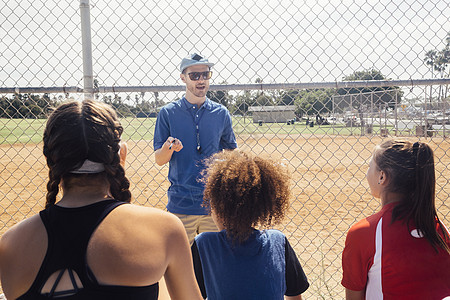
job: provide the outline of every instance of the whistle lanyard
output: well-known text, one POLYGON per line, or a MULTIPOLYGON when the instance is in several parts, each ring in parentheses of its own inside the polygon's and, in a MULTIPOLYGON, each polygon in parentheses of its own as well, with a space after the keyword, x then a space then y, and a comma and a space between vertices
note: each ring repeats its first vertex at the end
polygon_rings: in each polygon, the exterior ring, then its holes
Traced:
POLYGON ((193 119, 194 124, 196 133, 196 140, 197 144, 196 149, 198 153, 201 153, 200 134, 199 129, 199 124, 202 117, 204 113, 205 108, 203 108, 203 104, 199 109, 196 110, 196 106, 194 105, 192 110, 195 112, 190 112, 193 119))

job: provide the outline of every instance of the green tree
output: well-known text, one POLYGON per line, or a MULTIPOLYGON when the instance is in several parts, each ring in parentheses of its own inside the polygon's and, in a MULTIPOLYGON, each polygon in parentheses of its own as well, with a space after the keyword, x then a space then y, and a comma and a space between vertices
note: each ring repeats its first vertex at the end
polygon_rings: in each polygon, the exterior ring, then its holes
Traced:
POLYGON ((231 109, 231 113, 234 114, 241 115, 245 115, 248 111, 248 107, 255 105, 255 100, 252 95, 250 91, 246 90, 241 94, 240 94, 235 97, 235 101, 231 109))
MULTIPOLYGON (((223 105, 229 109, 232 103, 233 97, 230 95, 229 95, 228 91, 224 90, 213 91, 209 90, 206 96, 211 100, 215 102, 219 103, 223 105)), ((223 81, 219 84, 226 84, 226 81, 223 81)))
POLYGON ((217 91, 208 91, 207 93, 207 97, 211 100, 221 104, 228 108, 229 104, 229 101, 228 92, 226 91, 219 90, 217 91))
MULTIPOLYGON (((274 99, 267 93, 263 90, 258 90, 254 92, 253 95, 254 100, 253 105, 260 106, 270 106, 274 105, 274 99)), ((257 78, 255 81, 255 83, 263 83, 263 81, 261 78, 257 78)))
POLYGON ((444 73, 450 62, 450 32, 448 32, 445 40, 446 40, 444 48, 440 51, 436 50, 430 50, 425 53, 424 61, 426 65, 430 66, 431 72, 436 71, 441 78, 448 77, 450 76, 450 69, 448 74, 444 73))
POLYGON ((39 95, 33 94, 16 94, 9 98, 5 96, 0 98, 0 117, 5 118, 45 118, 51 110, 51 107, 56 107, 58 102, 55 98, 51 100, 48 94, 39 95))
POLYGON ((13 113, 14 113, 12 109, 11 108, 11 103, 10 99, 5 96, 2 96, 0 99, 0 117, 3 118, 12 118, 13 113))
MULTIPOLYGON (((234 102, 231 111, 234 114, 242 115, 247 114, 249 106, 263 106, 274 105, 274 99, 269 95, 265 93, 266 92, 261 90, 255 91, 246 90, 241 94, 238 95, 234 98, 234 102)), ((257 78, 254 83, 262 83, 262 78, 257 78)))
MULTIPOLYGON (((440 50, 429 50, 425 53, 424 62, 428 67, 429 65, 432 77, 435 77, 435 71, 440 78, 446 78, 450 77, 450 68, 447 73, 445 72, 447 68, 450 63, 450 32, 448 32, 445 41, 445 45, 443 49, 439 51, 440 50)), ((439 88, 439 95, 438 99, 441 99, 442 93, 442 85, 439 88)), ((448 90, 448 85, 445 92, 444 97, 446 99, 448 90)), ((430 102, 431 100, 431 94, 430 96, 430 102)))
POLYGON ((295 100, 297 97, 301 92, 300 90, 294 90, 290 89, 292 90, 287 90, 281 91, 278 100, 277 105, 293 105, 295 104, 295 100))
POLYGON ((332 96, 334 93, 334 89, 315 89, 313 90, 304 90, 299 92, 295 97, 295 103, 296 109, 295 111, 296 115, 300 117, 306 114, 306 115, 310 116, 315 115, 322 115, 330 113, 332 109, 332 96))
MULTIPOLYGON (((388 86, 389 87, 372 87, 350 88, 340 88, 335 92, 339 95, 362 94, 368 94, 378 92, 376 98, 376 104, 387 104, 386 108, 387 107, 391 108, 391 109, 395 108, 395 105, 401 103, 403 92, 400 88, 396 86, 392 87, 388 86)), ((372 80, 385 80, 387 79, 380 71, 373 69, 369 69, 371 70, 356 71, 350 75, 343 77, 343 81, 372 80)), ((371 104, 370 97, 359 97, 360 101, 356 101, 352 104, 353 108, 359 109, 362 106, 367 106, 371 104)))
POLYGON ((111 105, 116 111, 120 117, 127 117, 132 116, 135 114, 132 112, 133 108, 129 104, 125 103, 119 95, 115 94, 113 98, 111 95, 106 96, 106 95, 103 96, 102 101, 107 104, 111 105))

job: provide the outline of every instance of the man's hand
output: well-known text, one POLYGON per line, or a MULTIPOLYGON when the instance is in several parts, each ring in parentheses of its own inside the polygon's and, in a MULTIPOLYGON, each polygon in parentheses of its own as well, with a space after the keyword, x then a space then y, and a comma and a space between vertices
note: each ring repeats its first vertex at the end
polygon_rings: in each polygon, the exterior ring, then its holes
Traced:
POLYGON ((162 147, 156 150, 155 153, 155 162, 160 166, 164 165, 165 164, 170 161, 171 158, 174 151, 178 152, 183 148, 183 144, 182 143, 179 139, 171 137, 168 137, 166 141, 162 146, 162 147))
POLYGON ((182 142, 178 139, 177 138, 169 137, 166 141, 164 145, 162 146, 164 147, 168 145, 168 150, 179 152, 183 147, 183 146, 182 142))

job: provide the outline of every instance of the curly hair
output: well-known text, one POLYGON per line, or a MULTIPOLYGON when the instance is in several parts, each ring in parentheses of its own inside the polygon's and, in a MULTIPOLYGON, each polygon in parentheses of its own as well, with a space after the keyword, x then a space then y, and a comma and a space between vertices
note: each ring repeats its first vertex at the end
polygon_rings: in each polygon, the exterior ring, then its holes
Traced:
POLYGON ((203 180, 205 184, 204 197, 204 206, 209 207, 223 224, 227 231, 227 235, 235 242, 241 243, 248 239, 254 228, 258 226, 264 228, 281 222, 289 206, 290 190, 290 176, 286 168, 271 159, 266 159, 238 150, 220 152, 212 156, 206 163, 203 180))
POLYGON ((62 178, 65 184, 80 179, 92 180, 99 177, 105 177, 109 183, 112 196, 117 200, 131 202, 130 184, 120 163, 119 151, 120 147, 120 139, 123 129, 114 110, 106 104, 90 100, 81 102, 75 101, 67 102, 61 105, 52 112, 48 119, 43 138, 43 153, 47 160, 47 165, 49 169, 49 179, 47 184, 46 207, 55 204, 62 178), (105 171, 97 174, 74 174, 70 172, 80 167, 86 159, 104 164, 105 171))
MULTIPOLYGON (((440 247, 450 253, 450 249, 442 238, 437 232, 435 224, 436 220, 442 225, 438 218, 435 206, 435 186, 436 182, 435 175, 434 156, 433 151, 428 144, 421 142, 412 143, 408 141, 398 140, 387 140, 375 148, 373 158, 378 168, 386 173, 389 179, 389 183, 386 189, 389 192, 398 193, 404 196, 393 210, 392 217, 393 222, 398 219, 402 219, 408 222, 412 220, 417 228, 427 239, 434 248, 440 247)), ((443 229, 444 238, 449 238, 443 229)))

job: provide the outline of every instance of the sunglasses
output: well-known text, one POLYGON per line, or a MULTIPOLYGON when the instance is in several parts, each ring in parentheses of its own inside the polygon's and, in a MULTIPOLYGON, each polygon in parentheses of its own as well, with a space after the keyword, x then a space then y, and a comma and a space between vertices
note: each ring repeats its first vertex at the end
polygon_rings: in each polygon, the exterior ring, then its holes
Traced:
POLYGON ((209 80, 212 76, 212 71, 206 71, 204 72, 192 72, 187 74, 192 81, 196 81, 200 80, 200 76, 201 78, 202 76, 203 80, 209 80))

